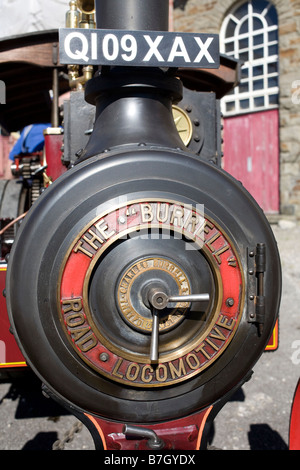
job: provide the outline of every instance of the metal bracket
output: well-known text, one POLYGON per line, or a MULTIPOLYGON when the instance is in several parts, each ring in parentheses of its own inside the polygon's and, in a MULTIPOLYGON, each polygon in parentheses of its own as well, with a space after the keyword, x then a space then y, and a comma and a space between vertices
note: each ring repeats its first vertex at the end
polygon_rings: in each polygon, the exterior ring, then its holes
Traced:
POLYGON ((265 311, 264 279, 264 274, 266 270, 266 248, 264 243, 258 243, 255 248, 248 248, 247 254, 248 260, 248 295, 247 299, 248 313, 248 322, 254 323, 258 323, 259 332, 261 333, 263 328, 265 311))

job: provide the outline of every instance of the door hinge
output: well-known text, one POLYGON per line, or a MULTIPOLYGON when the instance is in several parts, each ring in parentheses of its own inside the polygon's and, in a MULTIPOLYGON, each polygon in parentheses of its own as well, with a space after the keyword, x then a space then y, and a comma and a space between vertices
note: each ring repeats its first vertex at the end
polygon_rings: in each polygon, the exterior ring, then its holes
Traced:
POLYGON ((262 334, 265 318, 265 305, 264 282, 264 276, 266 269, 266 247, 264 243, 258 243, 255 248, 248 248, 248 321, 257 324, 259 334, 262 334))

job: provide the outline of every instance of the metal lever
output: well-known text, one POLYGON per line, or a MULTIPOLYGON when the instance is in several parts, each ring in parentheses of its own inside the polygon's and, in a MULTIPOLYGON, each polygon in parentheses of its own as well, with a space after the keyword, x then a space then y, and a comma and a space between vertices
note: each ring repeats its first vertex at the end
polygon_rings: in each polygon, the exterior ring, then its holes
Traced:
POLYGON ((158 359, 158 352, 159 332, 159 312, 154 307, 152 311, 153 316, 152 329, 151 341, 150 350, 150 361, 157 361, 158 359))
POLYGON ((152 324, 152 329, 150 351, 150 361, 157 361, 159 356, 158 352, 159 346, 159 310, 166 308, 167 304, 173 302, 194 302, 209 301, 210 297, 209 294, 196 294, 176 296, 172 296, 168 297, 165 292, 154 289, 150 291, 148 298, 150 304, 152 308, 153 319, 152 324))
POLYGON ((209 294, 190 294, 192 295, 173 296, 169 297, 168 299, 168 303, 171 302, 192 302, 209 301, 210 297, 209 294))

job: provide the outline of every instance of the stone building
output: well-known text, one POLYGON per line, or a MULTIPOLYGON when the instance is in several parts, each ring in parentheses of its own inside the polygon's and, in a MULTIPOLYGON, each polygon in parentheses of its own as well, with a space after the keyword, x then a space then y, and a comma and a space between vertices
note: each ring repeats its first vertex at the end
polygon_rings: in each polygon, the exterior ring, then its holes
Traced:
POLYGON ((300 0, 243 0, 238 2, 231 0, 173 0, 173 31, 219 33, 221 52, 241 60, 241 79, 240 84, 233 93, 222 100, 222 110, 224 117, 224 167, 242 181, 244 185, 258 201, 266 213, 277 214, 300 220, 300 0), (230 161, 232 153, 237 153, 235 162, 230 161), (262 192, 269 192, 268 201, 262 192), (253 186, 252 181, 258 182, 253 186))

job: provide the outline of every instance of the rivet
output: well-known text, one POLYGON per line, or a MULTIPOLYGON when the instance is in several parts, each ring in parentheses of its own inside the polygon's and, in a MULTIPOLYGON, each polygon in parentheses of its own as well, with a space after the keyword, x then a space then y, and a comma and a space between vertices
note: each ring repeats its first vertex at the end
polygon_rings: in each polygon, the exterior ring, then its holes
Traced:
POLYGON ((124 216, 120 216, 118 219, 118 222, 121 224, 125 224, 126 222, 126 218, 124 216))
POLYGON ((100 356, 100 360, 103 362, 107 362, 109 358, 109 355, 106 353, 101 353, 100 356))

